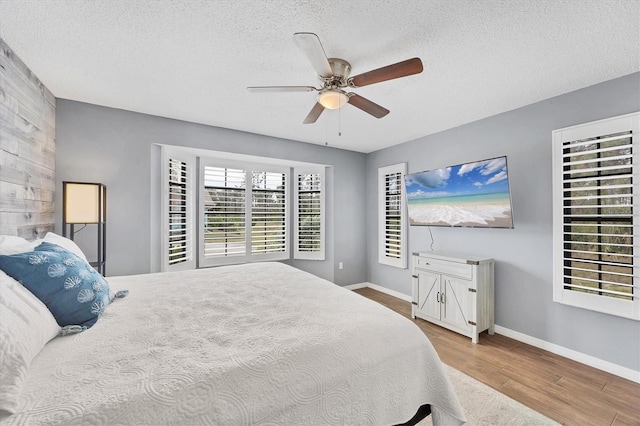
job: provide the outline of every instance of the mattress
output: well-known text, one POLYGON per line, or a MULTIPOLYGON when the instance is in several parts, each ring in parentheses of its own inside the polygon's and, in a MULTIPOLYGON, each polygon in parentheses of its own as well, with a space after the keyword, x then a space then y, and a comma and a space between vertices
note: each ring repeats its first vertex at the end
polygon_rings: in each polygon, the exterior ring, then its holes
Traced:
POLYGON ((32 362, 16 415, 3 419, 2 425, 60 424, 211 425, 398 424, 410 420, 420 406, 430 403, 434 424, 463 424, 464 415, 442 365, 430 342, 415 324, 395 312, 350 291, 285 264, 270 262, 185 271, 108 278, 112 290, 130 290, 127 298, 114 300, 94 327, 79 334, 54 338, 32 362))

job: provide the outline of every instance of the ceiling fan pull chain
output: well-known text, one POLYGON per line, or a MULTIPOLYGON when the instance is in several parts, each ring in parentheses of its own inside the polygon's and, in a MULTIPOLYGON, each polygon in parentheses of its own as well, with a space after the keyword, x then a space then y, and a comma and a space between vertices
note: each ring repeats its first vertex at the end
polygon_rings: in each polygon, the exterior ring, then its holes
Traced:
POLYGON ((325 119, 325 146, 328 146, 328 119, 325 119))

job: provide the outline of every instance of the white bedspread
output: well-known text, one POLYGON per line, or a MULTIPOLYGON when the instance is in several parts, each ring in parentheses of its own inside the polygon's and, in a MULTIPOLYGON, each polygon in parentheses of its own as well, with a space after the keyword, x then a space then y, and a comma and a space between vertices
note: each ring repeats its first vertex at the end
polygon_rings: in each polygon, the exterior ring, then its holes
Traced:
POLYGON ((180 272, 108 278, 112 288, 131 290, 128 297, 113 302, 95 326, 84 333, 53 339, 33 361, 20 401, 19 412, 2 422, 11 425, 77 424, 98 425, 179 425, 198 424, 214 425, 394 424, 408 421, 421 404, 431 404, 435 424, 461 424, 464 416, 441 363, 430 342, 415 324, 389 309, 310 274, 279 263, 259 263, 180 272))

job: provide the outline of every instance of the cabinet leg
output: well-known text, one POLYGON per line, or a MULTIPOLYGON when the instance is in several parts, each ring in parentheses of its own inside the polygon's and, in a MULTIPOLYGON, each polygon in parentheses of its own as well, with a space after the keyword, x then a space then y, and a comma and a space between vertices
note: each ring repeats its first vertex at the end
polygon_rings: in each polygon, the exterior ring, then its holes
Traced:
POLYGON ((472 338, 472 342, 473 344, 477 344, 479 339, 479 334, 477 333, 473 333, 472 338))
POLYGON ((491 325, 488 330, 488 334, 490 335, 494 335, 494 325, 491 325))

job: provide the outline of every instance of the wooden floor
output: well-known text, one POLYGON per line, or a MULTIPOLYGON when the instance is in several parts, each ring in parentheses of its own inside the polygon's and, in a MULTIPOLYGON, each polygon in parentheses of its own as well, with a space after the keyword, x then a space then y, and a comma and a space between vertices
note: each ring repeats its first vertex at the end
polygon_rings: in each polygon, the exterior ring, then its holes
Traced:
MULTIPOLYGON (((486 333, 481 334, 478 345, 472 344, 470 339, 420 319, 414 321, 429 338, 443 362, 533 409, 562 424, 583 426, 590 425, 640 425, 640 384, 616 376, 498 334, 491 336, 486 333)), ((410 303, 369 288, 364 288, 355 291, 390 308, 410 319, 410 303)))

